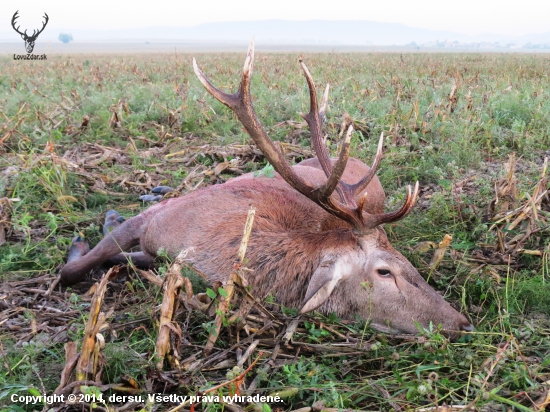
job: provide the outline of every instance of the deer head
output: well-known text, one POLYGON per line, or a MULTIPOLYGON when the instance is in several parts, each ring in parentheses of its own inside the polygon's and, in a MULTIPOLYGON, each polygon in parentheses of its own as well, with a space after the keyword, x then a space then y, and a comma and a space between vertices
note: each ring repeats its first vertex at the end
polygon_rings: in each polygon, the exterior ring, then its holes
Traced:
POLYGON ((27 35, 27 29, 22 33, 19 29, 20 26, 15 26, 18 15, 18 11, 16 11, 12 18, 12 26, 15 31, 20 34, 25 43, 25 46, 27 53, 32 53, 34 48, 35 42, 40 33, 44 30, 49 20, 48 14, 44 13, 45 20, 43 23, 43 27, 39 30, 33 30, 33 35, 27 35))

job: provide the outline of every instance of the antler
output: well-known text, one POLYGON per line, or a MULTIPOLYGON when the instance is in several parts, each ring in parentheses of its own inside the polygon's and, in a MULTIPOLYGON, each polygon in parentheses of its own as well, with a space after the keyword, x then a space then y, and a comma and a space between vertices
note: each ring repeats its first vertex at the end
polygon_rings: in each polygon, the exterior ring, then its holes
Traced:
POLYGON ((18 11, 16 11, 13 16, 12 19, 12 26, 17 33, 23 36, 24 36, 30 40, 36 39, 36 38, 45 28, 49 20, 49 16, 45 12, 44 15, 45 21, 43 22, 43 26, 37 33, 36 29, 32 31, 34 33, 30 36, 27 35, 27 30, 24 32, 19 31, 19 25, 17 28, 15 27, 16 21, 19 16, 18 15, 18 11))
POLYGON ((273 167, 293 188, 316 203, 328 212, 346 221, 359 233, 372 230, 378 225, 399 220, 408 214, 414 205, 418 192, 418 181, 412 194, 409 186, 407 198, 403 206, 396 212, 380 214, 368 214, 363 212, 363 205, 366 199, 366 193, 356 202, 357 195, 365 189, 375 174, 382 155, 383 135, 381 136, 376 156, 369 172, 356 184, 351 185, 341 181, 349 156, 350 142, 353 126, 348 128, 336 163, 332 166, 326 147, 323 143, 321 126, 326 108, 329 88, 328 84, 319 110, 314 82, 305 64, 300 60, 309 88, 310 96, 310 111, 302 116, 308 124, 311 135, 312 145, 327 179, 325 183, 319 187, 309 184, 296 174, 280 150, 270 139, 255 114, 250 93, 250 79, 252 72, 254 56, 254 42, 251 41, 245 62, 238 91, 234 94, 227 94, 218 89, 209 81, 193 59, 194 71, 203 85, 210 94, 233 111, 248 133, 273 167), (339 193, 340 202, 331 196, 335 189, 339 193))
POLYGON ((37 37, 45 28, 49 20, 47 13, 44 13, 45 22, 44 20, 43 25, 43 27, 35 34, 33 29, 33 36, 31 37, 37 37))
POLYGON ((16 29, 15 25, 16 23, 16 19, 20 16, 18 16, 18 11, 16 11, 13 16, 12 19, 12 26, 17 33, 23 36, 26 36, 26 30, 23 34, 20 30, 19 32, 19 25, 16 29))

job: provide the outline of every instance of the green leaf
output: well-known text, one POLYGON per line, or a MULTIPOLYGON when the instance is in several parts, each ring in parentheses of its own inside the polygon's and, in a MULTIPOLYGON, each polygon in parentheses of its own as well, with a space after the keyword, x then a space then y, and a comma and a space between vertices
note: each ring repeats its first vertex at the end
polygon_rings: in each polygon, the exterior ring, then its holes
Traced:
POLYGON ((35 388, 30 387, 29 386, 28 391, 32 396, 41 396, 42 394, 35 388))
POLYGON ((444 188, 447 190, 451 190, 452 188, 452 181, 447 179, 441 179, 440 181, 439 179, 439 184, 444 188))

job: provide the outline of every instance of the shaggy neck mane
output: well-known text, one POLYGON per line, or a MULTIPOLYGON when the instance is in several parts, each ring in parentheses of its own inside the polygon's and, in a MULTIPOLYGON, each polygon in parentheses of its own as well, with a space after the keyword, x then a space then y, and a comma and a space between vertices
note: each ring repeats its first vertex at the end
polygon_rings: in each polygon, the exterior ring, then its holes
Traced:
MULTIPOLYGON (((255 297, 262 299, 269 294, 273 294, 278 302, 286 306, 298 308, 302 304, 310 277, 319 265, 322 257, 328 251, 335 251, 344 252, 357 247, 358 243, 357 237, 347 227, 325 232, 315 232, 300 230, 285 232, 257 231, 253 229, 246 253, 247 266, 253 270, 246 278, 253 287, 252 292, 255 297)), ((222 281, 232 269, 233 261, 237 249, 235 247, 233 259, 228 259, 225 254, 218 255, 205 264, 198 264, 205 261, 200 258, 196 260, 198 268, 208 274, 212 274, 213 279, 222 281)))

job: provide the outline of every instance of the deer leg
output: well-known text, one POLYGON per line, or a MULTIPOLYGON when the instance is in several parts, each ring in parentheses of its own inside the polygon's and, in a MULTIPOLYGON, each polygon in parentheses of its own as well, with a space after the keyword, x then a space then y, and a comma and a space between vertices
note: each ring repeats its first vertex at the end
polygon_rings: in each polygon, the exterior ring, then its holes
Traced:
MULTIPOLYGON (((146 227, 147 221, 141 214, 126 221, 122 224, 114 224, 115 229, 111 231, 89 252, 73 260, 69 260, 67 264, 61 269, 60 274, 61 282, 66 285, 71 285, 79 282, 92 269, 100 265, 109 259, 117 255, 121 252, 128 250, 132 247, 138 245, 146 227)), ((74 247, 74 242, 72 248, 74 247)))
POLYGON ((141 252, 124 253, 120 253, 113 257, 108 259, 107 263, 111 265, 124 264, 128 264, 130 263, 141 269, 148 269, 152 268, 154 261, 154 257, 140 251, 141 252))
MULTIPOLYGON (((110 265, 126 264, 131 263, 139 268, 148 269, 152 267, 154 258, 151 256, 143 252, 133 252, 129 253, 120 253, 115 256, 108 259, 106 263, 110 265)), ((105 222, 103 226, 103 233, 104 237, 114 229, 122 224, 125 220, 119 213, 114 210, 108 210, 105 216, 105 222)))

